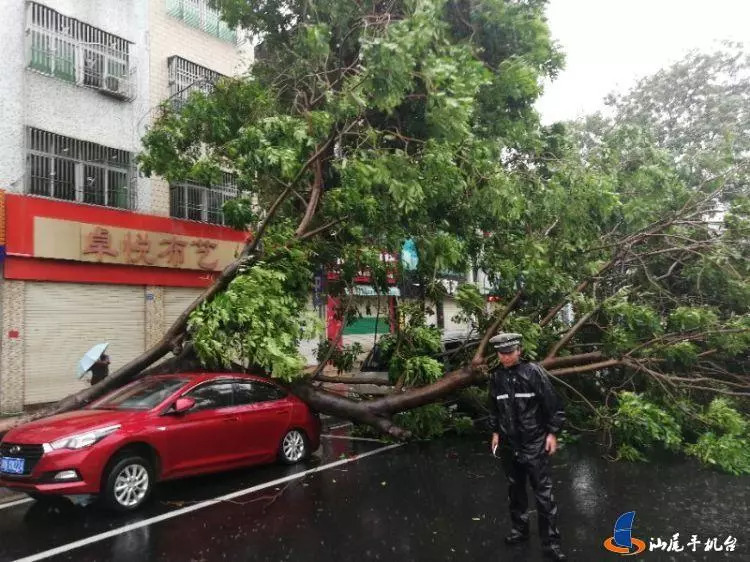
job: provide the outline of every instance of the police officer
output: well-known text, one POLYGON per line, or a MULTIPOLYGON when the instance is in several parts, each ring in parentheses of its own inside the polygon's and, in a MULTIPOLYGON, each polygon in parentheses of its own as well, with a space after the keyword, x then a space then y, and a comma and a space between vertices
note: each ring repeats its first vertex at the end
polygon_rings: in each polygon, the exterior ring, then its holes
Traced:
POLYGON ((502 333, 489 340, 498 354, 500 366, 490 372, 489 385, 490 422, 493 433, 491 444, 492 452, 501 458, 509 486, 508 493, 512 525, 511 533, 504 539, 507 544, 517 544, 529 540, 529 522, 526 483, 527 477, 536 498, 539 535, 546 555, 557 562, 568 558, 561 552, 559 531, 556 524, 557 508, 552 492, 549 458, 557 450, 557 437, 565 420, 562 401, 555 391, 545 370, 535 363, 521 361, 521 334, 502 333))

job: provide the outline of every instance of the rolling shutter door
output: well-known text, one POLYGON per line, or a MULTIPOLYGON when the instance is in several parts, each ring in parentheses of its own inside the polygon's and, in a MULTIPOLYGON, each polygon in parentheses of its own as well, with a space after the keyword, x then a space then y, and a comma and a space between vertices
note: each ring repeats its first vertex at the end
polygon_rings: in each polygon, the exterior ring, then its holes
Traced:
POLYGON ((186 308, 202 293, 203 289, 197 288, 189 288, 167 287, 164 290, 164 298, 165 330, 169 329, 173 323, 186 308))
POLYGON ((445 331, 461 331, 466 330, 470 327, 464 323, 459 323, 453 320, 453 317, 457 315, 460 311, 460 309, 454 298, 446 297, 443 302, 444 320, 444 327, 445 331))
MULTIPOLYGON (((454 331, 464 331, 469 329, 469 325, 455 322, 452 318, 461 311, 453 297, 446 296, 443 301, 443 331, 447 332, 454 331)), ((428 303, 433 310, 433 314, 427 314, 425 319, 428 326, 433 326, 437 327, 437 316, 434 311, 435 307, 434 303, 428 303)))
POLYGON ((109 342, 107 353, 111 358, 110 373, 143 352, 145 345, 145 302, 144 287, 136 286, 27 282, 25 294, 25 403, 31 404, 55 401, 84 388, 86 384, 75 377, 78 360, 96 343, 109 342))

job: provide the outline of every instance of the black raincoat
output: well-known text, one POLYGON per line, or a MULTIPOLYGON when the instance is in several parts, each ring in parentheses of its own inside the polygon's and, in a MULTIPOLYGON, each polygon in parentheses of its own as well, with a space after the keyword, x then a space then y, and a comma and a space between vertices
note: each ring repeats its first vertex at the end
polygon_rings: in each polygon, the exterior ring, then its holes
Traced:
POLYGON ((534 492, 537 506, 540 539, 544 545, 559 544, 560 538, 556 523, 557 509, 552 492, 552 484, 545 444, 548 433, 557 434, 561 429, 565 420, 562 401, 554 389, 544 369, 534 363, 522 362, 508 369, 500 367, 491 372, 489 383, 489 405, 491 430, 501 435, 499 453, 509 485, 508 492, 512 524, 517 532, 527 535, 529 531, 526 483, 527 478, 534 492))
POLYGON ((501 367, 492 371, 489 383, 489 400, 490 422, 492 431, 500 434, 503 441, 520 456, 528 460, 535 458, 544 453, 545 437, 550 433, 557 434, 562 428, 565 418, 561 399, 552 386, 546 371, 535 363, 522 362, 508 369, 501 367))

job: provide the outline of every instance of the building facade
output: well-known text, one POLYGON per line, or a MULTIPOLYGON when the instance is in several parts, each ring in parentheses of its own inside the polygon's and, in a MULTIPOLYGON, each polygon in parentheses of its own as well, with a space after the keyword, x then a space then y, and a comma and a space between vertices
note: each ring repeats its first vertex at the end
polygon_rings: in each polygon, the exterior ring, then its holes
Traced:
POLYGON ((157 341, 186 306, 207 286, 245 240, 245 234, 223 226, 222 203, 236 194, 231 174, 227 173, 220 185, 170 184, 158 178, 140 177, 135 164, 141 138, 165 101, 179 106, 195 88, 208 92, 217 78, 245 73, 252 61, 251 47, 226 26, 205 0, 7 0, 0 42, 4 47, 4 78, 0 85, 0 188, 3 192, 5 259, 0 283, 2 323, 0 342, 0 415, 14 414, 29 406, 54 401, 85 386, 75 375, 77 361, 93 344, 108 341, 112 369, 118 368, 157 341))

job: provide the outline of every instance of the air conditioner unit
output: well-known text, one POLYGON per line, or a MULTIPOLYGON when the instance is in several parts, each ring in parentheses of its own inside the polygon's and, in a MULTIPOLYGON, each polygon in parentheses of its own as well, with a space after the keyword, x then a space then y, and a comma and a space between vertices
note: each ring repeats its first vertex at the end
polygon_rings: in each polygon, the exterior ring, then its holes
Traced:
POLYGON ((123 99, 127 99, 131 97, 128 63, 120 57, 112 56, 106 53, 96 51, 92 49, 87 56, 84 74, 84 84, 97 89, 101 93, 123 99))
POLYGON ((126 78, 111 75, 105 76, 100 86, 100 91, 105 94, 111 95, 116 97, 125 98, 129 97, 129 83, 126 78))

